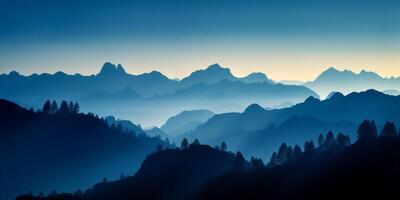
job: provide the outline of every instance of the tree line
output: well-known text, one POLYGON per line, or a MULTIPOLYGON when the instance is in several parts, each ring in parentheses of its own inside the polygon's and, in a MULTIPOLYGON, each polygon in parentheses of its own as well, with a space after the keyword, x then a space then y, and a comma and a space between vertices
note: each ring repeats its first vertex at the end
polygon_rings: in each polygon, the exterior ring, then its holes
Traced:
POLYGON ((67 101, 63 100, 60 105, 59 107, 58 104, 54 99, 52 102, 49 100, 45 100, 47 101, 43 104, 41 112, 49 114, 62 113, 67 113, 76 114, 80 112, 80 107, 78 103, 76 101, 75 103, 71 101, 68 103, 67 101))
MULTIPOLYGON (((320 134, 317 141, 317 145, 316 146, 312 140, 305 142, 303 147, 304 151, 297 145, 293 147, 284 143, 281 144, 277 152, 273 152, 270 160, 267 166, 272 167, 280 165, 295 160, 299 158, 303 152, 309 152, 316 150, 314 149, 325 150, 335 148, 343 148, 351 144, 351 140, 349 136, 342 133, 337 133, 336 139, 332 131, 329 131, 326 135, 320 134)), ((374 139, 378 137, 400 137, 400 129, 398 132, 394 122, 386 122, 379 135, 375 122, 372 120, 365 120, 358 126, 357 133, 358 141, 362 141, 374 139)))

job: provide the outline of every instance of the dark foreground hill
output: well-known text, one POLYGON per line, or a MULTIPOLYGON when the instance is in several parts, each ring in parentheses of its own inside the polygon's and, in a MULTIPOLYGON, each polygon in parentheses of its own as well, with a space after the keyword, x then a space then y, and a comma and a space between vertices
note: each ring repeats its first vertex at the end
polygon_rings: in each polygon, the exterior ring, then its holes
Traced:
POLYGON ((300 160, 278 167, 256 171, 231 173, 221 177, 207 184, 198 194, 197 199, 400 199, 399 189, 400 183, 400 137, 394 137, 386 136, 381 138, 375 139, 368 141, 359 141, 343 150, 338 152, 333 150, 323 151, 316 150, 310 152, 304 153, 300 160))
POLYGON ((87 190, 83 193, 51 195, 40 198, 29 195, 20 196, 17 200, 51 200, 114 199, 124 200, 133 199, 219 199, 275 199, 279 200, 292 199, 400 199, 398 191, 400 183, 400 136, 387 135, 376 138, 363 136, 364 138, 349 146, 347 142, 341 143, 340 137, 329 139, 329 132, 326 139, 317 149, 309 143, 303 153, 297 146, 288 153, 291 147, 285 147, 285 153, 279 150, 277 161, 280 160, 279 155, 297 155, 280 164, 264 166, 260 160, 252 158, 250 164, 245 161, 239 152, 235 155, 202 145, 191 145, 188 149, 164 150, 149 156, 142 165, 140 170, 132 177, 113 182, 104 181, 87 190))
POLYGON ((168 147, 168 144, 156 138, 151 138, 143 134, 139 135, 133 131, 124 132, 116 126, 112 128, 103 120, 90 114, 69 113, 60 111, 52 114, 41 112, 33 112, 20 107, 12 102, 0 100, 0 191, 0 199, 10 199, 18 194, 30 192, 38 193, 39 192, 48 193, 52 190, 73 191, 79 188, 89 187, 103 178, 115 179, 123 173, 130 175, 134 173, 146 156, 155 150, 158 143, 168 147))
MULTIPOLYGON (((168 149, 159 151, 148 156, 144 161, 138 172, 132 177, 124 178, 118 181, 110 182, 104 181, 95 185, 82 193, 78 192, 73 195, 64 194, 58 195, 51 195, 46 199, 103 199, 107 200, 114 199, 145 199, 149 200, 154 199, 191 199, 193 194, 205 183, 229 171, 239 168, 248 166, 248 163, 240 156, 227 152, 218 150, 205 145, 193 144, 188 147, 183 149, 168 149)), ((17 199, 35 199, 31 195, 21 196, 17 199)))

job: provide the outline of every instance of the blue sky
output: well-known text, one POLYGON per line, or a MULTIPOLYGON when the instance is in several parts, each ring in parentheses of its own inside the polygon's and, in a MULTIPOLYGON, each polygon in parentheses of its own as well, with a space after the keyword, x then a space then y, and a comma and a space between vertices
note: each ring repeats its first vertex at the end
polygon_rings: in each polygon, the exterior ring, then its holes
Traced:
POLYGON ((346 68, 357 71, 363 68, 375 71, 385 76, 400 75, 400 1, 331 1, 325 0, 295 1, 226 1, 222 0, 182 1, 123 0, 119 1, 73 1, 28 0, 22 1, 10 0, 0 0, 0 74, 15 70, 25 73, 65 71, 69 73, 79 72, 85 74, 97 73, 101 64, 107 61, 124 64, 130 73, 141 73, 153 70, 158 70, 171 77, 182 77, 194 70, 216 62, 231 67, 233 72, 238 75, 244 75, 253 71, 262 71, 276 79, 289 79, 308 80, 313 78, 322 70, 332 66, 342 69, 346 68))

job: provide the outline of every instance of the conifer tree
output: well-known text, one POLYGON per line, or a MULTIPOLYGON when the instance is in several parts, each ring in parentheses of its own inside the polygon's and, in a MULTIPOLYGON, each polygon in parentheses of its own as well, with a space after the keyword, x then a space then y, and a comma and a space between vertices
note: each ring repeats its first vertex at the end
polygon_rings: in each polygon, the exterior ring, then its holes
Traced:
POLYGON ((286 162, 287 156, 287 145, 286 143, 282 143, 278 151, 277 158, 277 160, 278 164, 282 164, 286 162))
POLYGON ((200 145, 200 143, 198 139, 195 139, 192 144, 193 145, 200 145))
POLYGON ((227 144, 224 142, 222 142, 220 146, 220 150, 223 151, 227 151, 227 144))
POLYGON ((60 107, 59 112, 62 113, 68 113, 68 109, 69 110, 67 101, 64 100, 60 105, 60 107))
POLYGON ((184 138, 181 143, 181 149, 187 149, 189 145, 188 140, 185 138, 184 138))
POLYGON ((68 105, 68 112, 70 113, 74 113, 74 104, 71 100, 68 105))
POLYGON ((74 113, 76 114, 80 112, 80 107, 78 103, 76 102, 75 102, 73 110, 73 114, 74 113))
POLYGON ((323 145, 324 142, 324 138, 323 134, 320 134, 318 138, 318 145, 319 147, 323 145))
POLYGON ((245 160, 243 154, 239 151, 238 151, 235 156, 234 162, 234 166, 238 169, 243 169, 246 161, 245 160))
POLYGON ((42 110, 43 113, 50 113, 51 111, 51 104, 50 100, 47 100, 44 104, 42 110))
POLYGON ((51 105, 51 109, 50 113, 54 113, 53 114, 58 112, 58 106, 57 102, 53 100, 52 104, 51 105))
POLYGON ((364 120, 359 126, 357 132, 359 141, 360 140, 371 139, 376 138, 377 134, 377 129, 374 121, 364 120))
POLYGON ((295 160, 299 158, 301 156, 302 152, 301 148, 297 145, 295 145, 293 149, 293 159, 295 159, 295 160))
POLYGON ((332 131, 329 131, 327 135, 326 136, 324 144, 327 146, 329 146, 335 143, 335 139, 332 131))
POLYGON ((392 122, 386 122, 380 134, 380 136, 396 136, 397 134, 397 130, 394 123, 392 122))
POLYGON ((277 161, 277 153, 275 152, 273 152, 272 157, 271 155, 270 162, 268 164, 269 167, 273 167, 277 165, 278 164, 277 161))

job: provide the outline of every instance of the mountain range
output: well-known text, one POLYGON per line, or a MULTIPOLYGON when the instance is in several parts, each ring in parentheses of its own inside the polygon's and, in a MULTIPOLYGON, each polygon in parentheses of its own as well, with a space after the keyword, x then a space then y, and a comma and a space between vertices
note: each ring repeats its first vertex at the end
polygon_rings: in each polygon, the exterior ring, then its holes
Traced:
POLYGON ((39 108, 46 99, 65 99, 80 102, 85 112, 95 112, 103 116, 112 115, 140 123, 146 127, 155 126, 160 126, 171 116, 184 110, 206 109, 216 112, 238 111, 244 109, 248 104, 256 102, 271 107, 286 102, 300 102, 309 96, 319 97, 316 93, 305 87, 276 84, 263 73, 252 73, 245 77, 235 77, 228 68, 224 68, 217 64, 211 65, 205 69, 196 71, 181 80, 173 80, 156 71, 137 75, 128 74, 121 65, 116 65, 106 62, 97 75, 85 76, 79 74, 71 75, 60 72, 53 74, 34 74, 27 76, 21 75, 16 72, 0 75, 0 98, 11 100, 26 107, 32 107, 39 108))
POLYGON ((176 137, 181 135, 186 132, 193 130, 199 125, 205 122, 211 117, 215 114, 214 113, 208 110, 192 110, 190 111, 184 111, 178 114, 169 118, 164 125, 161 126, 161 130, 163 131, 171 137, 176 137))
POLYGON ((357 74, 349 70, 340 71, 332 67, 325 71, 320 74, 315 80, 308 82, 303 85, 315 91, 322 97, 326 97, 331 91, 337 91, 346 94, 357 91, 364 91, 369 89, 373 89, 381 91, 388 90, 400 90, 400 77, 394 77, 386 78, 382 77, 376 73, 364 70, 357 74))
POLYGON ((317 137, 322 132, 326 132, 330 130, 337 132, 343 132, 350 135, 355 140, 357 122, 367 119, 374 119, 378 125, 382 125, 386 121, 391 121, 400 124, 400 96, 393 96, 384 94, 375 90, 369 90, 367 91, 358 93, 354 92, 345 96, 340 93, 336 93, 330 98, 322 101, 313 97, 309 97, 303 102, 288 108, 267 110, 256 104, 249 105, 242 113, 227 113, 217 114, 212 117, 206 122, 200 125, 194 130, 183 135, 180 139, 184 137, 191 139, 196 138, 205 143, 210 144, 220 144, 223 140, 234 150, 240 150, 247 155, 257 156, 263 158, 269 157, 273 149, 277 149, 277 145, 285 141, 291 144, 317 137))

